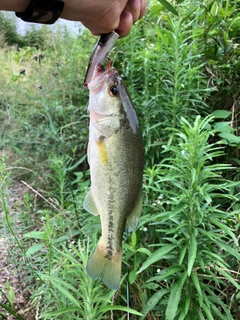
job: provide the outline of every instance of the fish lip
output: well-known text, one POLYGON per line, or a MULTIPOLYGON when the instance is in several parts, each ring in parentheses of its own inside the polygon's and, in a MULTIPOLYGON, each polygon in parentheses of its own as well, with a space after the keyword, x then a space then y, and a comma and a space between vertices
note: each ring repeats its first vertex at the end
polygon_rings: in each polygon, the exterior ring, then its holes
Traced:
POLYGON ((98 64, 95 68, 93 73, 93 77, 92 78, 88 85, 89 90, 94 91, 100 91, 106 79, 107 79, 115 75, 116 76, 118 76, 118 74, 117 70, 113 67, 112 67, 105 69, 103 65, 102 64, 98 64))

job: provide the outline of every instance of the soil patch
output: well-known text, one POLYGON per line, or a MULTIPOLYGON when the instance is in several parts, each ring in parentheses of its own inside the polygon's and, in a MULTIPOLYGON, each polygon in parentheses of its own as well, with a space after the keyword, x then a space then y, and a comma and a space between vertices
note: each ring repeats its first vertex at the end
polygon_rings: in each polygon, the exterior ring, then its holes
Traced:
MULTIPOLYGON (((18 250, 14 244, 14 240, 8 229, 4 220, 4 214, 0 204, 0 302, 6 305, 10 305, 6 296, 10 295, 14 297, 13 302, 12 308, 26 320, 37 320, 38 318, 36 311, 31 304, 31 298, 30 300, 31 293, 29 289, 26 289, 27 284, 24 280, 24 271, 17 269, 19 264, 13 264, 13 258, 11 258, 11 253, 14 250, 18 250), (1 290, 5 295, 1 294, 1 290)), ((13 225, 17 225, 18 221, 15 221, 18 219, 14 209, 17 204, 21 200, 23 195, 26 191, 26 187, 24 184, 16 182, 11 188, 11 191, 8 199, 8 203, 10 207, 10 217, 13 222, 13 225)), ((17 318, 7 313, 0 308, 0 317, 2 312, 6 316, 8 320, 14 320, 17 318)))

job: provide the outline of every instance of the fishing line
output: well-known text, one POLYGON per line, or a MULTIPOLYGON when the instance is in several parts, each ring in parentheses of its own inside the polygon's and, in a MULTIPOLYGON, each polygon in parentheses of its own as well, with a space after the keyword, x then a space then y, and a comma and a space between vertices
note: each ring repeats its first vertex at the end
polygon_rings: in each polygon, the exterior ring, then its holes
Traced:
MULTIPOLYGON (((129 280, 129 267, 127 263, 126 264, 126 271, 127 275, 126 290, 126 305, 129 309, 130 307, 130 295, 129 282, 128 278, 129 280)), ((129 233, 127 227, 125 231, 126 233, 126 241, 128 244, 129 237, 129 233)), ((130 315, 128 311, 127 314, 127 320, 130 320, 130 315)))

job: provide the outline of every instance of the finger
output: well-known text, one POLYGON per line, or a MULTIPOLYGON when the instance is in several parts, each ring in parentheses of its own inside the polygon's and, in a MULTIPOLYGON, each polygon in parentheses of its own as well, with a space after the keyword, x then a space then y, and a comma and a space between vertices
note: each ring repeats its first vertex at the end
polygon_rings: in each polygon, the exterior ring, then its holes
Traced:
POLYGON ((93 36, 100 36, 100 35, 109 33, 113 31, 115 29, 111 28, 92 28, 85 26, 89 29, 93 36))
POLYGON ((139 19, 141 19, 144 15, 146 12, 146 0, 141 0, 141 7, 139 19))
POLYGON ((124 10, 125 10, 129 11, 132 16, 133 23, 134 23, 139 19, 141 12, 142 5, 141 4, 141 0, 129 0, 124 10))
MULTIPOLYGON (((86 25, 84 24, 85 28, 86 26, 94 36, 98 36, 102 34, 106 34, 113 31, 117 29, 120 23, 120 16, 119 18, 114 20, 115 21, 111 21, 108 23, 107 24, 102 22, 101 20, 101 22, 97 24, 95 23, 90 26, 86 24, 86 25)), ((126 27, 128 28, 128 23, 126 27)))
POLYGON ((133 24, 133 17, 131 13, 127 10, 124 9, 121 15, 119 24, 116 30, 117 33, 119 34, 120 38, 127 36, 129 34, 133 24))

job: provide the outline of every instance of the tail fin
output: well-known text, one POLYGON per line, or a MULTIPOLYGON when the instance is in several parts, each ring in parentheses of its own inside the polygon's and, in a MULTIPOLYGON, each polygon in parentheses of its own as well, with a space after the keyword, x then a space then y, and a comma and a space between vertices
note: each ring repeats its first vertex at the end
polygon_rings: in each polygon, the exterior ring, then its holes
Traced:
POLYGON ((103 247, 99 242, 88 262, 86 268, 88 275, 92 278, 100 278, 106 286, 111 289, 116 290, 119 288, 121 276, 122 254, 122 250, 113 254, 110 259, 103 254, 107 252, 107 249, 103 247))

